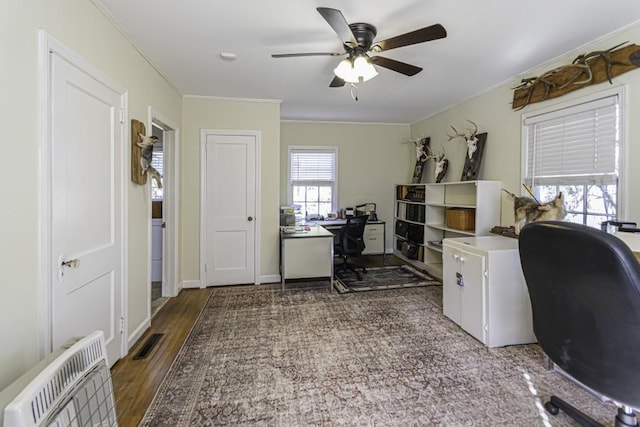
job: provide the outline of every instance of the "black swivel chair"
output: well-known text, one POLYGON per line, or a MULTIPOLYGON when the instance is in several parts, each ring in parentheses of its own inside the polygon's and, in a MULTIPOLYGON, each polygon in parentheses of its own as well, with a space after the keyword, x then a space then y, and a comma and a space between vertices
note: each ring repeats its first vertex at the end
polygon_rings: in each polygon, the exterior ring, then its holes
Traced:
MULTIPOLYGON (((637 422, 632 408, 640 408, 640 264, 628 246, 618 238, 595 228, 565 222, 549 221, 527 224, 521 231, 519 238, 520 259, 532 306, 534 332, 542 348, 551 361, 575 379, 599 394, 616 402, 619 407, 614 426, 636 426, 637 422)), ((552 396, 544 407, 554 416, 560 409, 583 425, 601 425, 556 396, 552 396)))
POLYGON ((361 256, 365 246, 363 235, 368 216, 364 215, 348 218, 346 223, 340 230, 337 243, 334 246, 334 253, 342 258, 342 263, 338 265, 335 271, 336 276, 340 272, 347 270, 354 272, 357 276, 358 280, 362 280, 362 275, 356 268, 361 268, 363 273, 366 273, 366 269, 349 262, 349 258, 361 256))

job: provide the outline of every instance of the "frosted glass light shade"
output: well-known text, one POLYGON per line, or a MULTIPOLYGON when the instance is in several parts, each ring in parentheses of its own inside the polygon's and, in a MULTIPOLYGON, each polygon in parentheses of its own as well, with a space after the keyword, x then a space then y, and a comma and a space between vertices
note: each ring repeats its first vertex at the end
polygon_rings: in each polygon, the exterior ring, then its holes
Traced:
POLYGON ((361 81, 366 81, 378 75, 378 74, 373 65, 369 63, 366 56, 362 55, 355 58, 353 62, 348 58, 342 60, 334 70, 334 74, 346 82, 351 83, 357 83, 361 81))
POLYGON ((354 64, 354 69, 355 73, 359 78, 361 77, 363 81, 367 81, 374 77, 378 75, 378 74, 373 65, 369 62, 365 56, 360 56, 355 59, 354 64))
POLYGON ((346 58, 346 59, 342 60, 334 70, 334 74, 346 82, 354 83, 358 82, 358 78, 354 71, 353 65, 350 59, 346 58))

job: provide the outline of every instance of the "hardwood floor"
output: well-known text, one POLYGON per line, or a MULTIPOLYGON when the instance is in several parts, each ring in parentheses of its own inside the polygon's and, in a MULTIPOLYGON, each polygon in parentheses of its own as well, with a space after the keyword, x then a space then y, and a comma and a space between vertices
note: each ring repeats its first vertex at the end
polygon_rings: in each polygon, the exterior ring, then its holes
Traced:
POLYGON ((138 425, 152 400, 165 375, 191 329, 212 289, 185 289, 176 297, 169 299, 152 319, 151 327, 132 348, 129 355, 117 362, 111 369, 119 426, 125 427, 138 425), (162 332, 163 336, 146 358, 137 360, 133 359, 147 341, 151 335, 162 332))
MULTIPOLYGON (((211 292, 211 288, 205 289, 184 289, 177 297, 171 298, 160 309, 157 314, 153 317, 151 327, 130 350, 130 354, 116 363, 111 370, 119 424, 121 427, 138 426, 157 390, 201 311, 211 292), (146 358, 137 360, 133 359, 147 342, 151 335, 161 333, 162 337, 146 358)), ((382 265, 382 256, 373 255, 361 258, 361 263, 370 268, 382 265)), ((385 265, 402 265, 403 261, 392 255, 386 255, 385 260, 385 265)))

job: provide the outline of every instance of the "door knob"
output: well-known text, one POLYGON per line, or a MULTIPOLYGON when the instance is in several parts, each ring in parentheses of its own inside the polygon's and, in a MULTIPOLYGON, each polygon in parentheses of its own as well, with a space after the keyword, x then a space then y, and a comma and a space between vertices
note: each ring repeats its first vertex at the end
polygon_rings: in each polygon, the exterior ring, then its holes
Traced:
POLYGON ((58 280, 62 281, 64 276, 64 269, 65 267, 70 268, 75 268, 79 267, 80 261, 79 259, 75 259, 67 260, 64 259, 64 255, 60 255, 58 258, 58 280))
POLYGON ((80 263, 80 260, 78 259, 74 259, 70 260, 64 261, 61 262, 61 266, 71 268, 75 268, 79 267, 80 263))
POLYGON ((252 221, 253 219, 252 215, 251 217, 250 215, 248 218, 248 221, 252 221))

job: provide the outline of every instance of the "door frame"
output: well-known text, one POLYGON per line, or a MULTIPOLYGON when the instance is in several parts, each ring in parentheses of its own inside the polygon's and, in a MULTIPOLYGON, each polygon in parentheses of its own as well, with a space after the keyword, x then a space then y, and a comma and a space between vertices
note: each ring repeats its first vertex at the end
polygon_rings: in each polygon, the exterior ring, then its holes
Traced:
MULTIPOLYGON (((163 221, 166 225, 163 235, 162 297, 176 297, 181 290, 178 278, 177 260, 179 233, 178 227, 179 221, 179 206, 177 202, 179 198, 179 164, 180 142, 180 129, 177 123, 167 117, 150 105, 148 108, 147 129, 151 130, 152 123, 156 123, 162 126, 164 131, 163 148, 164 153, 163 200, 163 221)), ((148 269, 148 316, 151 316, 151 273, 152 221, 151 215, 152 205, 151 198, 149 198, 147 207, 148 213, 148 269)))
POLYGON ((205 269, 206 259, 206 187, 206 144, 207 136, 214 135, 250 136, 254 137, 256 142, 255 153, 255 189, 254 212, 256 212, 255 218, 254 253, 254 284, 260 284, 261 277, 260 273, 261 259, 260 255, 261 239, 261 178, 261 131, 235 130, 201 129, 200 136, 200 230, 199 234, 200 244, 200 288, 206 288, 206 273, 205 269))
POLYGON ((39 78, 39 106, 40 114, 38 127, 39 141, 39 174, 38 178, 39 188, 39 204, 38 208, 39 230, 38 234, 39 242, 38 298, 39 352, 41 358, 55 350, 52 346, 52 292, 54 268, 51 235, 53 231, 52 218, 52 172, 51 127, 52 113, 50 108, 51 102, 51 55, 57 55, 102 84, 120 95, 121 154, 119 160, 122 165, 122 174, 119 178, 122 211, 118 213, 121 224, 120 249, 121 274, 118 279, 120 283, 121 307, 121 358, 128 353, 128 327, 127 323, 128 311, 128 253, 127 249, 128 229, 128 190, 125 170, 130 161, 126 142, 129 136, 126 124, 128 113, 128 91, 114 81, 101 70, 67 47, 41 28, 38 32, 39 56, 38 72, 39 78))

